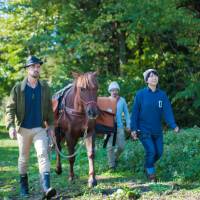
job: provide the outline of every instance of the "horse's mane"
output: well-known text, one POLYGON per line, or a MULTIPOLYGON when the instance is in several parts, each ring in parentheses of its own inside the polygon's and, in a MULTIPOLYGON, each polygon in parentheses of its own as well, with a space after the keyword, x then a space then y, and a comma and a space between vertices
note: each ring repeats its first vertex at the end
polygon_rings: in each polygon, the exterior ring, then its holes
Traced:
POLYGON ((92 73, 94 72, 88 72, 83 74, 82 74, 78 77, 75 79, 75 84, 77 88, 93 89, 94 89, 98 88, 98 84, 96 78, 95 78, 96 76, 92 73))
MULTIPOLYGON (((97 90, 98 88, 98 83, 96 78, 96 74, 93 72, 89 72, 82 74, 78 74, 78 75, 74 80, 72 88, 70 90, 69 97, 67 102, 69 106, 73 108, 77 111, 81 111, 82 110, 81 103, 81 99, 80 94, 81 92, 81 88, 83 88, 87 90, 97 90)), ((87 95, 87 94, 88 93, 84 94, 87 95)))

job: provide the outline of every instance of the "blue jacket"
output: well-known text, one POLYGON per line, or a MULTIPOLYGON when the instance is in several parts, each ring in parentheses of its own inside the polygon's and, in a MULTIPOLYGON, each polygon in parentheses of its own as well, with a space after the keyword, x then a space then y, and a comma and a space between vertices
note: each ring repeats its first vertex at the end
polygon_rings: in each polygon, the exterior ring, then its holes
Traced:
POLYGON ((162 121, 163 115, 166 122, 170 127, 174 129, 177 126, 175 122, 171 105, 167 96, 165 92, 157 88, 155 92, 154 92, 149 88, 148 87, 138 91, 136 94, 134 102, 132 109, 131 122, 131 130, 134 131, 140 130, 142 134, 162 134, 162 121))
POLYGON ((129 128, 130 128, 130 117, 126 101, 123 97, 120 97, 118 101, 117 102, 117 106, 116 117, 117 127, 119 128, 123 128, 123 124, 122 115, 124 112, 124 116, 126 121, 126 127, 129 128))

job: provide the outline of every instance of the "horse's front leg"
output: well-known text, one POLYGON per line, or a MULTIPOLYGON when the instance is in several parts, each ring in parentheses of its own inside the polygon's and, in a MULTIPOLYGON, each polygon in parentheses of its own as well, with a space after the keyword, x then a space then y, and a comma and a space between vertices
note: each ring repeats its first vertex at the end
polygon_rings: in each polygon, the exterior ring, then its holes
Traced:
POLYGON ((87 137, 85 138, 85 142, 87 150, 87 154, 89 163, 89 172, 88 185, 89 187, 93 187, 97 185, 97 181, 95 177, 94 162, 94 158, 95 154, 94 152, 95 144, 94 139, 95 141, 95 135, 92 133, 88 133, 87 137))
POLYGON ((54 148, 56 148, 56 167, 55 171, 58 175, 62 173, 62 168, 60 156, 59 152, 61 152, 61 134, 59 129, 61 128, 57 127, 55 128, 56 144, 54 145, 58 146, 54 148))
POLYGON ((74 156, 76 142, 72 140, 69 141, 71 142, 67 141, 69 156, 68 160, 69 159, 70 168, 69 175, 69 181, 73 181, 74 179, 74 169, 75 155, 74 156))

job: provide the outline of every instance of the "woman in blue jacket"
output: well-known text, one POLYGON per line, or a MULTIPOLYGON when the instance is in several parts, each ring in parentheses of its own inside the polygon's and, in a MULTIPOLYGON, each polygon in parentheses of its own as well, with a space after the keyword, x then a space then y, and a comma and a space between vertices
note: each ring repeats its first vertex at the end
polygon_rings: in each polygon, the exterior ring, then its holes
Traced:
POLYGON ((148 69, 143 73, 144 79, 147 84, 147 87, 138 91, 135 96, 134 103, 132 108, 131 123, 131 135, 133 139, 137 139, 137 136, 143 145, 145 150, 145 169, 147 176, 150 181, 156 181, 155 170, 154 166, 157 160, 159 160, 162 155, 163 151, 163 140, 162 125, 162 121, 163 115, 166 122, 176 133, 179 132, 179 128, 176 124, 174 118, 172 108, 166 93, 158 88, 158 74, 156 70, 152 69, 148 69))

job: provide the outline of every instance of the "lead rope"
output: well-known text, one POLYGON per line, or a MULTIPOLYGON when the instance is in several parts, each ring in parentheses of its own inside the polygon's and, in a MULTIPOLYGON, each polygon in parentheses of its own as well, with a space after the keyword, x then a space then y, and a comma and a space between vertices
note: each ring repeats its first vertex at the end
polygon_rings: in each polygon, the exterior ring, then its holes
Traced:
MULTIPOLYGON (((69 158, 73 157, 78 154, 82 146, 81 144, 78 148, 73 154, 69 155, 64 155, 59 149, 57 145, 56 139, 55 136, 50 135, 48 136, 50 141, 49 140, 50 152, 51 152, 53 145, 55 145, 55 149, 58 154, 62 157, 65 158, 69 158)), ((87 134, 88 128, 86 128, 84 132, 83 138, 82 141, 84 141, 87 136, 87 134)))

